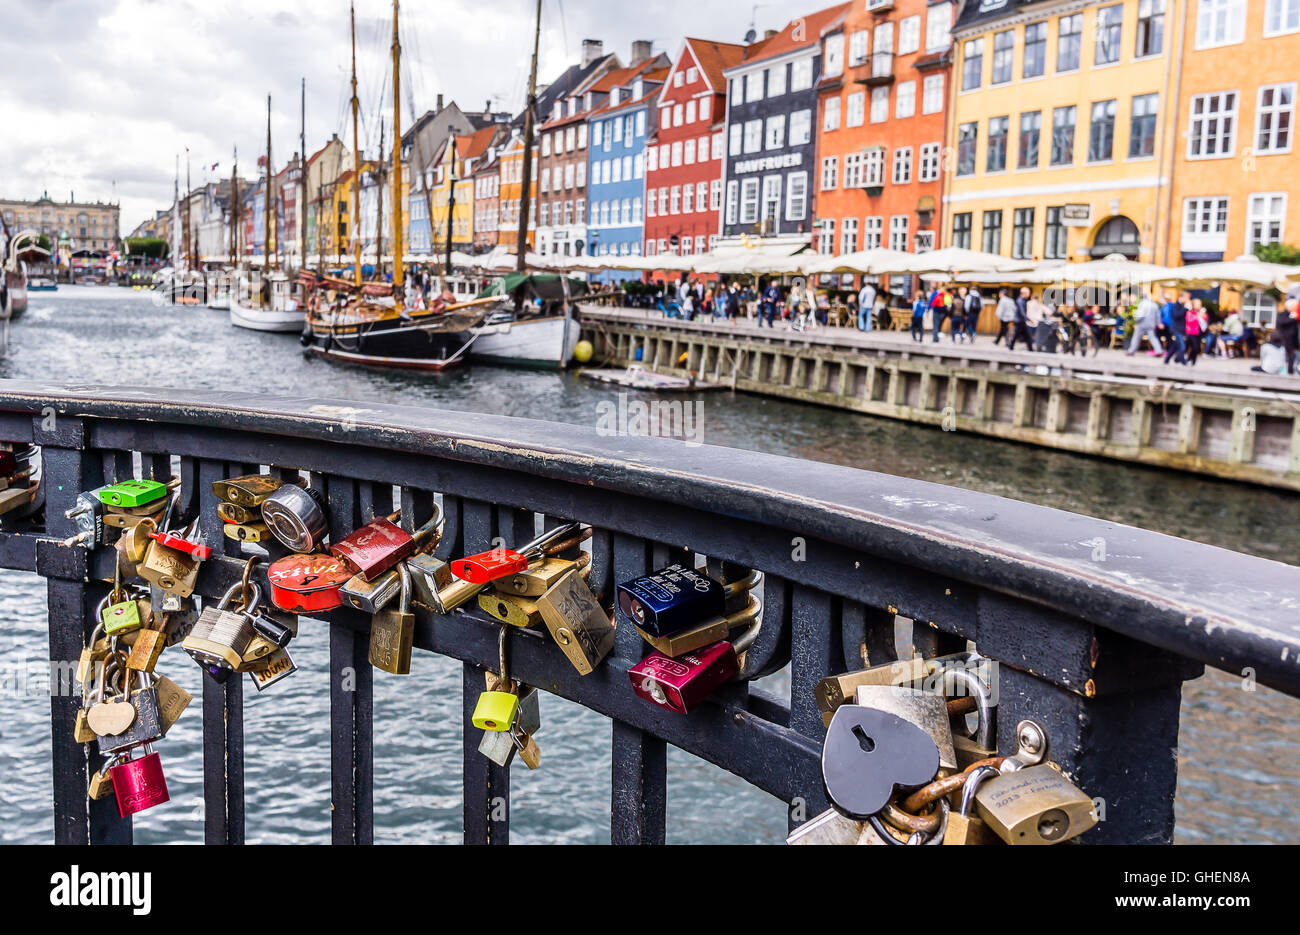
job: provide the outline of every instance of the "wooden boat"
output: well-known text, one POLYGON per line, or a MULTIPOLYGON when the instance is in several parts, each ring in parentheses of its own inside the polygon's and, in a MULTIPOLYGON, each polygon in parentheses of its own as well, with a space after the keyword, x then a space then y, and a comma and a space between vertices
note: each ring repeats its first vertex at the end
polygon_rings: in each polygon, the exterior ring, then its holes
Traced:
POLYGON ((578 372, 582 378, 596 382, 611 384, 626 388, 659 392, 689 392, 727 389, 723 384, 700 381, 692 377, 682 377, 658 373, 647 370, 640 363, 627 366, 626 370, 612 369, 585 369, 578 372))
POLYGON ((257 331, 289 333, 299 332, 303 329, 304 313, 297 299, 291 293, 289 278, 283 274, 271 273, 259 284, 267 287, 267 295, 262 302, 254 302, 251 298, 252 289, 246 290, 250 298, 232 295, 229 300, 230 323, 234 326, 257 331))
POLYGON ((29 280, 27 287, 27 292, 52 292, 57 291, 58 287, 56 282, 52 279, 45 277, 36 277, 29 280))
POLYGON ((50 254, 38 244, 39 233, 31 229, 21 230, 9 236, 7 224, 0 231, 4 235, 0 240, 0 273, 2 277, 0 284, 0 317, 9 320, 17 320, 28 308, 28 295, 27 262, 46 258, 50 254))

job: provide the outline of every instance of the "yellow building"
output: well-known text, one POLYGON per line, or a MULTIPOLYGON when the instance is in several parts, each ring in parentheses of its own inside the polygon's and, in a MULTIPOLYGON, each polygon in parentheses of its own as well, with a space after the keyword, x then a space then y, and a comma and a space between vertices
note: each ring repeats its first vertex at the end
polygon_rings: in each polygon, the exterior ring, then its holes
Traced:
MULTIPOLYGON (((1179 24, 1174 43, 1182 47, 1173 184, 1163 218, 1166 229, 1161 235, 1157 261, 1167 265, 1235 258, 1268 243, 1300 243, 1300 198, 1288 191, 1300 176, 1300 158, 1295 142, 1297 80, 1300 75, 1300 0, 1199 0, 1190 4, 1186 22, 1179 24)), ((1248 323, 1272 326, 1277 302, 1262 290, 1239 296, 1226 292, 1219 297, 1224 306, 1240 307, 1248 323)))
POLYGON ((446 243, 449 214, 452 227, 451 241, 454 249, 469 252, 474 237, 473 220, 475 205, 474 181, 472 175, 480 160, 486 156, 490 148, 504 140, 508 131, 504 124, 492 124, 470 134, 450 137, 435 160, 430 191, 432 203, 431 215, 434 254, 440 254, 446 243), (451 195, 454 183, 455 205, 451 206, 451 195))
POLYGON ((1172 130, 1168 104, 1175 36, 1168 27, 1183 0, 1047 0, 969 0, 952 32, 955 47, 952 95, 948 123, 943 242, 1030 260, 1079 260, 1115 253, 1153 262, 1169 191, 1172 130))

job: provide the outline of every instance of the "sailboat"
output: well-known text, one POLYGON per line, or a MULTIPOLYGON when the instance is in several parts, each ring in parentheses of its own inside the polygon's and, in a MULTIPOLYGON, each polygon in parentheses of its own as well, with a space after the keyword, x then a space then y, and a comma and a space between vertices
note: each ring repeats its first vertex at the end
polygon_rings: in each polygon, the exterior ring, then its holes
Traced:
POLYGON ((290 333, 299 331, 303 326, 303 313, 291 292, 291 284, 287 275, 276 268, 278 260, 278 209, 275 196, 271 143, 271 96, 267 97, 267 114, 266 190, 264 194, 264 241, 263 266, 257 296, 249 287, 247 303, 243 294, 230 293, 230 323, 235 326, 257 331, 290 333))
MULTIPOLYGON (((352 191, 353 281, 329 277, 314 278, 302 340, 309 351, 325 357, 366 365, 439 371, 462 363, 476 336, 471 329, 483 320, 482 304, 500 301, 495 296, 457 304, 434 299, 428 308, 406 310, 404 244, 402 232, 399 1, 393 0, 393 135, 391 179, 393 282, 361 282, 360 203, 361 172, 358 133, 358 106, 355 47, 355 14, 352 10, 352 64, 353 180, 352 191)), ((381 210, 377 222, 382 226, 381 210)))

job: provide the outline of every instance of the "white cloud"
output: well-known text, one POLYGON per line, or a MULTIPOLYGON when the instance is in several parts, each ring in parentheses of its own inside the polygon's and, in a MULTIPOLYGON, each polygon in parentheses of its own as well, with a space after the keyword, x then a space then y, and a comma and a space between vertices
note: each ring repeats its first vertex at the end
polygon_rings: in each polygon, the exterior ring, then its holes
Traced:
MULTIPOLYGON (((307 79, 307 149, 314 152, 334 131, 350 141, 348 8, 343 0, 0 0, 0 115, 0 173, 5 197, 34 197, 47 190, 53 199, 120 200, 124 233, 171 201, 176 156, 190 148, 192 181, 230 174, 232 149, 237 145, 243 175, 250 176, 266 142, 266 94, 273 95, 273 154, 278 166, 299 148, 299 80, 307 79)), ((403 80, 402 120, 432 107, 437 93, 477 111, 491 98, 494 107, 517 111, 523 104, 535 0, 407 0, 402 4, 403 80)), ((642 0, 634 4, 578 0, 544 0, 539 79, 546 82, 579 56, 582 38, 598 38, 625 59, 633 39, 653 39, 656 51, 676 52, 683 32, 737 42, 749 25, 750 5, 717 0, 642 0)), ((363 142, 374 148, 381 116, 391 122, 391 3, 387 0, 357 0, 357 46, 363 142)), ((758 28, 779 28, 789 17, 827 5, 805 2, 760 8, 758 28)))

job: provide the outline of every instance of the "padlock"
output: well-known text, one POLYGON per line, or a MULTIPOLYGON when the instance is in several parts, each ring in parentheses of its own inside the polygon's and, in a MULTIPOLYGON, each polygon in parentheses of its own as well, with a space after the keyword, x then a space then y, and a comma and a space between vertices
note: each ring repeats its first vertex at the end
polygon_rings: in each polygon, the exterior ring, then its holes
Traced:
POLYGON ((127 730, 136 717, 136 710, 129 702, 117 681, 123 677, 120 657, 112 654, 100 666, 96 681, 94 699, 86 708, 87 724, 96 735, 117 735, 127 730), (108 697, 110 685, 113 689, 113 697, 108 697))
MULTIPOLYGON (((434 516, 411 535, 417 552, 403 559, 410 579, 411 601, 436 610, 433 602, 436 590, 454 580, 447 563, 428 554, 428 550, 436 547, 441 537, 442 527, 442 512, 440 507, 435 507, 434 516)), ((402 589, 398 570, 395 566, 384 573, 369 580, 359 574, 354 574, 339 590, 344 602, 357 609, 372 615, 383 609, 402 589)))
POLYGON ((157 677, 154 688, 157 694, 160 722, 164 736, 179 717, 193 700, 193 696, 168 677, 163 675, 157 677))
POLYGON ((971 814, 975 794, 984 781, 998 774, 998 769, 988 766, 979 766, 969 773, 960 791, 960 804, 957 810, 950 814, 942 843, 946 845, 989 845, 1002 844, 1001 840, 983 820, 971 814))
POLYGON ((859 843, 863 832, 864 822, 853 820, 841 814, 835 809, 831 808, 802 824, 789 835, 786 840, 787 845, 855 845, 859 843))
POLYGON ((545 558, 523 572, 493 581, 493 586, 497 591, 524 597, 541 597, 571 568, 583 569, 590 565, 590 555, 584 552, 575 560, 556 558, 545 558))
POLYGON ((1075 837, 1096 825, 1098 820, 1093 800, 1050 763, 1043 763, 1002 773, 985 781, 974 794, 975 807, 978 814, 1005 843, 1015 845, 1057 844, 1075 837))
POLYGON ((220 500, 244 507, 257 507, 285 484, 280 478, 267 474, 251 474, 213 482, 211 488, 214 495, 220 500))
POLYGON ((262 691, 296 672, 297 668, 287 650, 283 648, 279 648, 266 660, 266 664, 262 668, 248 672, 257 691, 262 691))
POLYGON ((372 617, 370 633, 368 659, 374 667, 395 674, 409 674, 415 619, 410 610, 410 576, 404 564, 399 564, 399 573, 401 593, 399 607, 396 611, 389 609, 382 610, 372 617))
POLYGON ((237 541, 262 542, 271 540, 273 537, 268 527, 263 523, 259 521, 245 524, 228 523, 222 526, 223 535, 227 538, 237 541))
POLYGON ((567 570, 537 601, 537 607, 552 638, 580 675, 590 674, 613 649, 617 625, 601 606, 585 579, 578 565, 567 570))
POLYGON ((88 797, 93 800, 99 800, 114 790, 110 774, 111 768, 129 758, 127 753, 123 752, 107 757, 100 769, 92 773, 88 788, 88 797))
MULTIPOLYGON (((484 730, 478 749, 480 753, 499 766, 506 767, 513 761, 517 748, 512 733, 507 731, 484 730)), ((513 726, 518 726, 531 737, 540 730, 540 695, 536 688, 525 686, 519 690, 519 702, 513 726)), ((487 691, 499 690, 500 679, 495 673, 487 672, 487 691)))
POLYGON ((315 488, 283 484, 261 502, 260 507, 263 520, 277 540, 293 552, 312 552, 319 548, 328 536, 328 520, 324 496, 315 488))
MULTIPOLYGON (((830 716, 839 705, 853 700, 857 687, 861 685, 899 685, 917 687, 913 684, 930 677, 941 668, 960 663, 965 663, 972 658, 972 654, 963 652, 944 656, 925 658, 914 656, 908 659, 894 661, 852 672, 829 676, 818 682, 813 690, 819 710, 830 716)), ((828 715, 823 721, 828 725, 830 720, 828 715)))
POLYGON ((494 590, 486 590, 477 595, 479 608, 501 622, 521 628, 530 628, 541 622, 541 617, 535 600, 515 595, 502 594, 494 590))
POLYGON ((150 541, 150 533, 156 530, 156 522, 150 517, 143 517, 141 521, 124 532, 115 543, 115 547, 123 559, 130 566, 135 566, 143 560, 150 541))
POLYGON ((842 705, 836 711, 822 748, 822 776, 827 796, 832 805, 843 814, 855 820, 867 820, 883 810, 898 792, 919 788, 933 780, 938 769, 939 753, 934 741, 920 726, 886 711, 854 705, 842 705))
POLYGON ((507 662, 507 635, 510 628, 503 626, 500 630, 498 644, 501 689, 484 691, 479 698, 472 716, 472 722, 474 726, 484 730, 497 731, 509 731, 515 721, 519 704, 518 688, 509 680, 507 662))
POLYGON ((75 672, 76 681, 84 686, 93 674, 92 667, 106 658, 110 650, 109 640, 103 636, 103 625, 102 621, 96 624, 89 638, 89 645, 83 648, 80 654, 75 672))
POLYGON ((78 532, 72 536, 62 540, 61 544, 65 546, 81 545, 92 547, 106 543, 107 539, 104 521, 104 505, 100 500, 98 494, 103 487, 77 495, 75 506, 64 512, 65 518, 76 521, 78 532))
POLYGON ((134 514, 117 512, 106 508, 102 518, 103 524, 111 530, 128 530, 149 519, 155 523, 161 522, 163 516, 161 511, 138 515, 134 514))
POLYGON ((260 600, 260 590, 256 584, 250 584, 251 597, 248 603, 242 603, 239 611, 229 609, 236 595, 243 589, 242 583, 235 583, 224 593, 215 607, 205 607, 190 633, 182 642, 182 648, 213 678, 221 682, 241 665, 243 655, 256 634, 248 618, 242 611, 243 606, 255 607, 260 600))
POLYGON ((217 504, 217 514, 225 523, 234 525, 247 524, 263 525, 260 505, 248 506, 223 501, 217 504))
POLYGON ((331 610, 342 605, 340 587, 348 581, 352 574, 337 557, 320 554, 293 554, 274 561, 268 569, 272 605, 283 610, 306 614, 331 610))
POLYGON ((958 769, 952 732, 945 697, 937 693, 901 686, 884 686, 862 685, 856 689, 855 700, 856 705, 887 711, 914 723, 926 731, 934 741, 939 752, 939 768, 954 771, 958 769))
MULTIPOLYGON (((374 614, 378 612, 401 592, 401 577, 398 571, 390 571, 374 581, 367 581, 359 575, 354 575, 339 588, 339 593, 345 603, 365 613, 374 614)), ((407 569, 408 580, 413 578, 407 569)))
POLYGON ((675 658, 721 640, 727 639, 731 632, 753 622, 761 611, 761 602, 751 594, 746 605, 738 610, 659 637, 654 636, 638 627, 637 632, 651 647, 667 656, 675 658))
POLYGON ((124 699, 134 710, 134 716, 128 726, 122 731, 113 733, 98 733, 98 750, 103 754, 137 746, 161 738, 163 734, 156 687, 144 673, 127 670, 124 676, 124 699), (130 689, 132 674, 144 680, 139 688, 130 689))
POLYGON ((200 561, 210 558, 212 553, 212 548, 188 536, 193 535, 193 527, 184 535, 168 532, 151 531, 147 533, 149 538, 168 548, 176 550, 200 561))
POLYGON ((145 507, 165 497, 169 491, 166 484, 153 480, 137 480, 133 479, 112 484, 99 489, 98 496, 102 503, 108 506, 124 508, 134 508, 145 507))
POLYGON ((278 648, 284 648, 296 634, 296 628, 269 615, 258 609, 248 614, 250 622, 257 634, 278 648))
POLYGON ((125 592, 116 590, 99 603, 99 618, 108 637, 117 636, 140 628, 144 623, 137 601, 125 597, 125 592), (115 594, 121 598, 113 602, 115 594))
POLYGON ((235 668, 237 672, 256 672, 265 669, 270 663, 271 657, 281 648, 259 633, 255 631, 238 663, 235 668))
POLYGON ((146 673, 152 673, 163 649, 166 645, 166 635, 162 630, 146 629, 141 629, 137 633, 126 662, 126 668, 146 673))
POLYGON ((522 728, 517 719, 515 723, 509 730, 509 735, 513 744, 519 752, 520 758, 531 771, 539 768, 541 755, 540 748, 535 739, 526 731, 522 728))
POLYGON ((392 521, 398 514, 391 517, 377 517, 330 546, 330 552, 344 562, 352 572, 367 581, 373 581, 416 550, 415 538, 392 521))
POLYGON ((996 707, 993 703, 991 686, 980 674, 986 660, 981 657, 972 657, 972 663, 944 667, 927 680, 939 686, 946 697, 972 697, 976 705, 976 728, 972 731, 965 728, 966 716, 961 716, 952 734, 958 769, 964 769, 975 762, 996 755, 997 728, 996 723, 996 707))
POLYGON ((37 483, 27 487, 14 487, 0 492, 0 516, 32 504, 35 500, 36 496, 40 489, 37 483))
MULTIPOLYGON (((703 700, 740 672, 740 658, 757 637, 761 624, 756 621, 735 643, 722 640, 675 659, 655 650, 627 671, 636 694, 645 700, 681 714, 687 714, 703 700)), ((760 607, 756 616, 762 615, 760 607)))
MULTIPOLYGON (((138 575, 164 591, 186 597, 192 594, 202 560, 187 549, 183 551, 167 544, 157 538, 160 534, 150 532, 151 541, 138 568, 138 575)), ((180 540, 194 545, 190 540, 180 540)))
POLYGON ((126 817, 168 801, 169 797, 160 759, 157 753, 152 751, 149 745, 145 745, 143 757, 135 759, 128 759, 110 768, 109 774, 117 800, 121 817, 126 817))
POLYGON ((589 527, 585 529, 578 523, 566 523, 546 531, 516 551, 504 547, 454 560, 451 564, 452 573, 458 578, 474 584, 482 584, 525 571, 531 563, 575 546, 592 534, 589 527))
POLYGON ((619 608, 628 620, 644 634, 660 637, 725 614, 728 589, 700 570, 676 563, 651 574, 639 577, 618 585, 616 591, 619 608))

